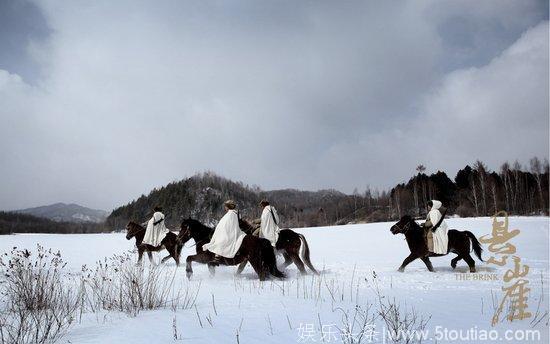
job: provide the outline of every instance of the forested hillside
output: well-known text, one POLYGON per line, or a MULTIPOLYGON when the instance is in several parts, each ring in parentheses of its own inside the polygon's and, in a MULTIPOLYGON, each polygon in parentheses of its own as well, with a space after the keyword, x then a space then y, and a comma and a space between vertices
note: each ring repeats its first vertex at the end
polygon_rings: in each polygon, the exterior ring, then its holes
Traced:
POLYGON ((448 214, 456 214, 464 217, 493 215, 496 211, 505 210, 510 214, 521 215, 531 215, 548 214, 549 167, 547 159, 543 162, 536 158, 532 158, 529 167, 523 167, 517 161, 511 165, 507 162, 502 164, 499 171, 490 171, 483 162, 477 161, 472 165, 459 170, 453 181, 443 172, 438 172, 429 176, 424 173, 425 167, 421 165, 417 167, 417 174, 406 183, 400 184, 390 191, 389 212, 393 217, 405 214, 422 215, 426 213, 425 205, 428 200, 433 199, 441 200, 449 209, 448 214))
POLYGON ((452 180, 446 173, 439 171, 429 175, 425 173, 425 167, 419 164, 415 175, 408 182, 399 184, 388 192, 373 191, 369 188, 360 193, 356 191, 351 196, 335 190, 303 191, 292 189, 264 191, 258 187, 235 182, 210 172, 202 173, 178 182, 171 183, 114 210, 103 224, 58 222, 24 214, 9 212, 0 212, 0 234, 34 232, 63 233, 89 233, 123 229, 129 220, 144 222, 152 215, 151 209, 156 205, 162 206, 166 215, 168 228, 177 229, 182 218, 191 217, 214 226, 224 213, 222 205, 225 200, 234 199, 237 203, 242 216, 251 219, 258 218, 261 210, 258 205, 260 200, 267 199, 278 208, 284 226, 297 227, 322 226, 355 222, 373 222, 394 220, 405 214, 423 217, 426 213, 426 202, 431 199, 441 200, 448 209, 448 215, 456 214, 463 217, 492 215, 500 209, 516 215, 531 215, 548 214, 549 167, 547 161, 541 162, 534 157, 528 168, 516 163, 502 165, 499 171, 491 171, 480 161, 459 171, 452 180))
POLYGON ((224 213, 222 205, 225 200, 230 199, 236 200, 243 217, 252 218, 259 217, 261 210, 257 204, 264 198, 269 199, 278 209, 287 226, 312 226, 332 224, 337 222, 353 212, 360 205, 357 203, 359 196, 348 195, 334 190, 324 190, 315 192, 292 190, 262 191, 257 187, 253 187, 218 176, 210 172, 206 172, 152 191, 148 196, 144 195, 125 206, 115 209, 107 219, 107 224, 115 228, 125 227, 127 220, 146 221, 151 215, 151 209, 156 205, 161 205, 167 218, 168 227, 175 228, 183 217, 192 217, 209 224, 215 224, 224 213))
POLYGON ((264 191, 258 187, 232 181, 210 172, 199 174, 187 179, 169 184, 114 210, 106 221, 109 228, 123 228, 129 220, 144 222, 151 216, 151 209, 156 205, 163 206, 169 228, 177 228, 182 218, 189 217, 214 225, 223 214, 222 202, 228 199, 236 200, 243 217, 256 218, 260 215, 259 200, 266 198, 279 209, 284 226, 295 227, 341 224, 352 222, 371 222, 393 220, 405 214, 424 216, 426 212, 426 202, 431 199, 440 199, 448 208, 448 214, 457 214, 461 216, 477 216, 492 215, 498 210, 507 210, 510 214, 523 215, 548 214, 548 188, 549 170, 547 161, 541 162, 535 157, 526 168, 517 163, 504 163, 498 172, 490 170, 480 161, 459 171, 452 180, 446 173, 439 171, 430 175, 425 173, 426 167, 419 165, 414 176, 406 183, 399 184, 388 192, 373 191, 369 187, 361 193, 355 191, 351 196, 335 190, 301 191, 292 189, 264 191))

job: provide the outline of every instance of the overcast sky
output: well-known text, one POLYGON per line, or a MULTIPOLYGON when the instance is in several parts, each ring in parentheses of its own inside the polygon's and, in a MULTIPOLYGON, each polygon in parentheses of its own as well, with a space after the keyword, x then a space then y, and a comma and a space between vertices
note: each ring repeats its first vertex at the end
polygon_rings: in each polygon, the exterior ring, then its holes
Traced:
POLYGON ((549 114, 548 1, 343 1, 46 1, 0 0, 0 209, 14 209, 58 202, 74 202, 87 206, 109 210, 159 186, 207 170, 266 189, 291 188, 310 189, 333 188, 350 193, 356 187, 362 191, 367 184, 382 190, 409 179, 420 162, 431 172, 445 170, 452 179, 459 168, 480 159, 496 170, 505 160, 527 163, 532 156, 549 156, 549 114))

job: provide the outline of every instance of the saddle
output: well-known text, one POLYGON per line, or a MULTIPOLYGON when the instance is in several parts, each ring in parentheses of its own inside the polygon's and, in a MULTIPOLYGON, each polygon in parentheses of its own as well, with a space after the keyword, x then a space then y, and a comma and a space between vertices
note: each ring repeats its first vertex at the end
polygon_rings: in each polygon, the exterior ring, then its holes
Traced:
POLYGON ((424 227, 424 239, 426 242, 428 249, 428 251, 432 253, 434 252, 433 241, 433 232, 430 227, 424 227))

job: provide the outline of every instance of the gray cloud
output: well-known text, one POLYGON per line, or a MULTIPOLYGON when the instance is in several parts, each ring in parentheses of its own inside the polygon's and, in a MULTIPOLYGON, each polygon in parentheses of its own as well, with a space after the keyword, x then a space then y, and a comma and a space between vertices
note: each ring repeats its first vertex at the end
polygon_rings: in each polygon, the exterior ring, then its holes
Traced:
POLYGON ((33 43, 28 52, 43 75, 36 83, 19 77, 17 68, 0 71, 1 154, 0 208, 15 208, 57 201, 71 201, 109 209, 153 188, 206 169, 265 188, 294 187, 312 189, 333 187, 347 192, 367 184, 386 188, 410 176, 416 164, 423 161, 432 170, 442 169, 450 172, 481 157, 494 166, 502 161, 548 155, 548 29, 545 2, 488 2, 477 12, 473 2, 431 2, 400 4, 389 2, 238 2, 166 2, 154 5, 136 2, 59 3, 50 1, 38 3, 51 31, 46 39, 33 43), (495 131, 515 136, 510 140, 486 141, 495 131), (528 113, 529 122, 518 115, 528 113))
POLYGON ((32 51, 34 43, 44 40, 51 33, 49 29, 46 21, 40 9, 34 4, 28 1, 22 0, 2 0, 0 4, 0 69, 8 70, 19 75, 32 82, 39 78, 40 74, 40 69, 28 53, 32 51))

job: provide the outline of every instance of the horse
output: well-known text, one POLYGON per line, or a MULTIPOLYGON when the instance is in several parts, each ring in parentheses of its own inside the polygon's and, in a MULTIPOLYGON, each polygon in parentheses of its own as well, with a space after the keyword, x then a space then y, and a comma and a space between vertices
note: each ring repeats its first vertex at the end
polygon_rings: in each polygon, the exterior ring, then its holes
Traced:
MULTIPOLYGON (((277 250, 281 250, 285 260, 282 267, 283 270, 291 264, 294 263, 297 267, 302 275, 307 274, 304 264, 304 262, 307 266, 314 274, 319 275, 319 272, 315 269, 310 260, 310 253, 309 246, 306 239, 303 234, 297 233, 290 229, 286 228, 280 230, 278 239, 275 248, 277 250), (303 245, 302 257, 300 257, 300 247, 303 245)), ((248 234, 253 234, 256 229, 249 221, 239 218, 239 225, 244 232, 248 234)), ((244 269, 248 261, 243 261, 239 266, 237 270, 237 274, 240 274, 244 269)))
POLYGON ((451 266, 454 270, 459 260, 464 259, 468 265, 472 273, 476 272, 475 263, 474 259, 470 255, 470 242, 477 257, 482 262, 481 252, 483 251, 479 242, 473 233, 469 231, 448 230, 448 250, 446 254, 437 254, 429 252, 423 229, 410 215, 405 215, 394 225, 389 229, 393 235, 400 234, 404 234, 410 250, 410 255, 405 258, 398 271, 403 272, 406 266, 413 261, 418 258, 422 260, 430 272, 434 272, 433 267, 428 257, 435 257, 444 256, 450 253, 454 253, 458 255, 451 260, 451 266))
POLYGON ((165 263, 168 259, 173 258, 179 267, 179 258, 183 246, 178 243, 176 234, 170 231, 166 235, 159 246, 156 247, 148 244, 141 244, 145 235, 146 228, 130 220, 126 227, 127 231, 126 239, 129 240, 134 236, 136 240, 136 246, 138 250, 138 264, 142 262, 143 254, 146 251, 148 255, 150 262, 152 262, 152 252, 156 252, 165 249, 169 252, 169 255, 165 257, 161 260, 161 263, 165 263))
POLYGON ((183 220, 181 225, 181 229, 177 239, 182 246, 191 239, 195 240, 196 254, 188 256, 186 260, 186 274, 189 279, 193 273, 192 266, 192 262, 207 264, 211 275, 215 273, 215 266, 220 265, 225 265, 229 266, 239 264, 245 260, 249 261, 257 274, 260 280, 266 280, 269 275, 279 278, 286 278, 285 274, 277 269, 275 255, 273 249, 269 240, 256 237, 248 234, 244 237, 241 245, 235 256, 232 258, 219 257, 219 259, 215 259, 215 254, 207 250, 203 250, 202 246, 209 242, 214 232, 214 228, 209 227, 191 218, 183 220))

